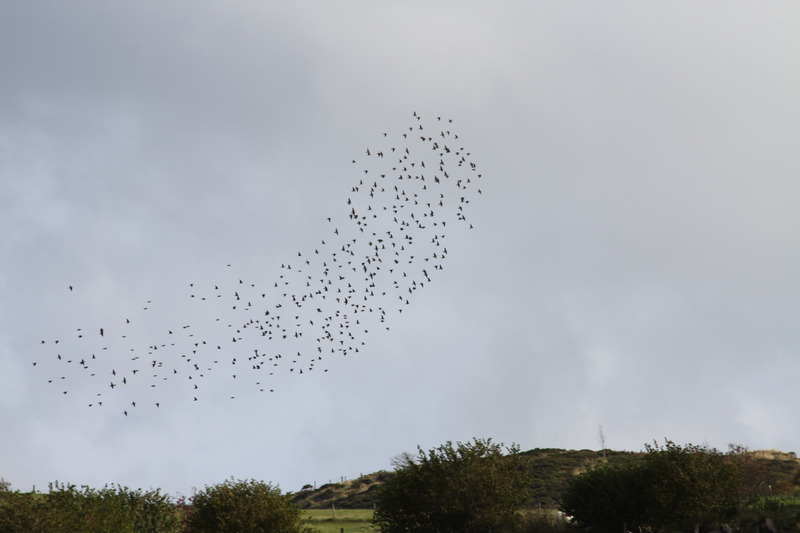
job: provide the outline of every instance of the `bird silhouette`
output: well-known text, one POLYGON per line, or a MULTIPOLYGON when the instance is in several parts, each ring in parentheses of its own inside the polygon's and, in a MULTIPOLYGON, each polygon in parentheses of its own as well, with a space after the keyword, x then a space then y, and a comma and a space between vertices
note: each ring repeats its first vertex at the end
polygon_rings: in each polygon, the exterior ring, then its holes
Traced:
MULTIPOLYGON (((411 124, 395 136, 384 131, 375 145, 363 151, 365 160, 353 159, 355 176, 338 216, 325 216, 329 233, 308 251, 296 251, 296 263, 283 261, 275 280, 251 279, 232 262, 225 263, 225 274, 212 279, 186 281, 186 300, 166 303, 176 322, 157 331, 133 313, 118 321, 126 326, 120 334, 109 323, 98 327, 99 337, 84 336, 81 329, 67 340, 72 356, 42 357, 32 364, 51 382, 57 368, 69 368, 64 384, 76 383, 82 394, 92 395, 102 384, 102 376, 115 376, 101 389, 133 406, 169 406, 163 391, 188 387, 187 401, 199 402, 207 390, 197 385, 210 379, 225 380, 236 391, 274 392, 276 387, 264 387, 262 380, 277 380, 279 375, 300 379, 328 370, 333 358, 360 354, 373 330, 389 330, 392 317, 407 313, 418 292, 443 274, 450 231, 473 229, 473 223, 467 218, 470 202, 483 193, 476 185, 482 177, 455 133, 441 127, 445 122, 437 115, 434 129, 414 110, 411 124), (202 317, 203 323, 181 323, 181 306, 190 306, 186 316, 202 317)), ((161 300, 148 299, 138 312, 165 309, 161 300)), ((38 345, 47 354, 51 346, 42 339, 38 345)), ((241 398, 242 394, 227 394, 230 400, 241 398)), ((83 405, 103 405, 93 401, 83 405)))

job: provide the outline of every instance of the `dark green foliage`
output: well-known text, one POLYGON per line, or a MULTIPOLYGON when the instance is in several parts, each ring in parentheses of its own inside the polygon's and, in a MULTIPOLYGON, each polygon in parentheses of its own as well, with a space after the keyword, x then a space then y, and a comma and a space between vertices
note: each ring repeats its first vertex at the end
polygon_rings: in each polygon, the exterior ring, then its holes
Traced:
POLYGON ((37 505, 33 495, 8 490, 4 490, 0 492, 0 533, 16 533, 31 532, 40 530, 38 517, 39 513, 39 506, 37 505))
POLYGON ((155 533, 178 531, 178 523, 168 496, 161 494, 159 490, 143 491, 139 489, 134 490, 118 485, 97 490, 84 486, 78 489, 73 485, 56 483, 50 485, 50 492, 46 498, 47 531, 81 531, 103 533, 138 533, 142 532, 155 533))
POLYGON ((132 490, 118 485, 97 490, 84 486, 79 489, 75 485, 55 483, 51 484, 49 494, 33 494, 7 491, 0 493, 0 533, 32 532, 43 533, 58 533, 69 531, 88 533, 168 533, 179 531, 179 524, 168 497, 157 490, 151 491, 132 490))
POLYGON ((644 465, 648 477, 646 489, 648 501, 648 518, 650 523, 668 529, 688 531, 699 526, 711 526, 729 522, 734 519, 744 495, 743 486, 737 462, 730 457, 712 448, 689 445, 682 447, 667 440, 663 447, 657 445, 647 446, 648 453, 644 465))
POLYGON ((758 531, 760 526, 766 525, 769 519, 779 532, 790 533, 800 533, 800 495, 796 494, 792 496, 782 496, 761 498, 750 502, 739 512, 738 523, 741 531, 758 531))
POLYGON ((187 518, 188 529, 192 533, 293 533, 301 531, 301 512, 290 500, 289 496, 282 494, 279 488, 263 482, 252 480, 246 481, 232 479, 213 486, 206 486, 204 490, 193 494, 192 508, 187 518))
POLYGON ((645 489, 647 484, 646 473, 640 464, 608 465, 593 469, 574 478, 562 496, 561 510, 576 519, 582 526, 592 531, 614 532, 631 530, 635 527, 645 523, 646 504, 645 489))
MULTIPOLYGON (((524 506, 529 509, 542 508, 558 508, 560 497, 577 474, 603 465, 620 466, 638 464, 647 456, 645 452, 574 450, 538 448, 520 452, 531 475, 530 498, 524 506)), ((337 509, 354 508, 372 509, 377 503, 377 493, 380 485, 396 474, 393 472, 375 472, 350 481, 326 484, 315 489, 303 490, 291 496, 300 509, 330 509, 333 504, 337 509)), ((800 462, 790 454, 778 452, 770 454, 765 458, 763 452, 748 452, 740 447, 733 456, 745 462, 750 480, 747 485, 754 498, 789 492, 800 486, 800 462)))
POLYGON ((405 532, 426 533, 476 533, 512 531, 519 521, 519 509, 527 500, 530 481, 528 472, 516 446, 506 448, 501 444, 494 444, 490 440, 475 439, 468 443, 447 443, 427 452, 420 448, 416 456, 406 456, 401 459, 396 474, 381 487, 378 504, 374 517, 374 524, 385 533, 405 532))
POLYGON ((551 509, 545 510, 534 510, 523 512, 520 522, 516 527, 514 533, 579 533, 580 529, 562 514, 551 509))
MULTIPOLYGON (((648 523, 648 533, 659 533, 669 528, 690 531, 699 523, 704 525, 713 515, 724 516, 735 506, 738 514, 726 521, 743 533, 766 531, 773 525, 780 533, 800 532, 800 463, 794 454, 770 450, 751 452, 735 446, 726 454, 690 445, 682 448, 668 442, 665 446, 650 446, 647 453, 581 450, 535 449, 502 458, 529 473, 530 496, 522 507, 542 511, 521 513, 522 519, 512 530, 518 533, 576 531, 576 525, 553 519, 554 515, 546 510, 555 508, 561 494, 562 508, 572 507, 588 528, 591 523, 589 516, 606 516, 595 523, 595 530, 620 533, 621 519, 633 532, 637 523, 648 523), (717 483, 694 483, 696 494, 718 494, 705 508, 684 506, 692 484, 685 481, 699 478, 702 471, 711 471, 717 483), (716 466, 721 457, 736 468, 738 484, 720 473, 716 466), (677 502, 665 496, 660 519, 648 503, 670 492, 681 495, 677 502), (677 464, 684 481, 680 483, 671 473, 677 464), (738 490, 740 498, 731 498, 738 490)), ((0 477, 0 533, 24 533, 130 531, 189 532, 194 508, 182 498, 173 503, 158 491, 131 490, 117 485, 98 490, 66 484, 52 483, 49 493, 23 493, 11 490, 10 484, 0 477)), ((413 463, 425 463, 448 445, 427 453, 419 452, 424 458, 405 456, 396 472, 379 472, 291 495, 292 503, 301 508, 373 509, 383 485, 387 484, 413 463)), ((437 480, 444 489, 467 499, 477 496, 437 480)), ((422 490, 428 504, 437 496, 422 490)), ((484 489, 492 484, 477 482, 469 485, 484 489)), ((409 494, 410 507, 418 504, 413 492, 409 494)), ((194 531, 209 531, 200 527, 195 514, 194 531)), ((237 511, 220 507, 221 512, 235 515, 237 511)), ((458 506, 443 498, 439 498, 453 509, 458 506)))
POLYGON ((643 454, 639 453, 606 450, 605 455, 601 452, 589 450, 571 450, 539 448, 521 452, 531 473, 531 498, 527 506, 531 507, 556 508, 559 503, 559 497, 564 491, 577 473, 600 464, 617 465, 629 464, 638 461, 643 454))
POLYGON ((681 447, 667 440, 664 446, 646 445, 647 453, 641 461, 625 466, 605 466, 593 469, 575 478, 562 496, 562 510, 573 517, 585 528, 592 531, 619 531, 624 527, 630 530, 641 528, 653 531, 695 531, 734 522, 747 497, 747 487, 757 479, 757 472, 748 466, 750 462, 741 450, 732 449, 730 453, 724 454, 712 448, 689 445, 681 447))

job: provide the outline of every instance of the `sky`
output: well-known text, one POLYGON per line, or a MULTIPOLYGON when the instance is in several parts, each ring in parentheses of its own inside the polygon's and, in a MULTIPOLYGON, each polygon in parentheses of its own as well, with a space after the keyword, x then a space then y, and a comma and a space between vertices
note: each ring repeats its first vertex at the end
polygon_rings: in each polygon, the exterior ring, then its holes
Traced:
POLYGON ((110 483, 186 495, 230 478, 267 480, 288 492, 385 469, 398 454, 477 437, 532 448, 639 450, 653 440, 800 452, 800 391, 800 151, 800 5, 790 2, 424 2, 119 1, 5 2, 0 7, 0 450, 0 476, 18 490, 43 489, 53 480, 97 487, 110 483), (389 251, 373 252, 380 237, 389 251))

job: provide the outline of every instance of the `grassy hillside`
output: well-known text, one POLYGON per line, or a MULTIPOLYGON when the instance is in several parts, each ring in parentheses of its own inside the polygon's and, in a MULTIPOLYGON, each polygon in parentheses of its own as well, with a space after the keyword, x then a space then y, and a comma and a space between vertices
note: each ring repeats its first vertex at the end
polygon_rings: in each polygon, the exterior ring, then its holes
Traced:
MULTIPOLYGON (((594 466, 605 463, 616 464, 639 460, 644 454, 635 452, 549 449, 533 449, 521 453, 527 460, 533 477, 529 507, 553 508, 557 506, 559 497, 572 477, 594 466)), ((293 501, 302 509, 329 509, 333 506, 337 509, 372 509, 376 501, 377 488, 394 474, 390 472, 381 471, 340 483, 327 484, 315 489, 307 489, 294 494, 293 501)), ((793 453, 787 453, 770 450, 752 451, 754 457, 769 471, 769 484, 777 493, 800 487, 800 462, 793 453)))
POLYGON ((374 507, 376 490, 379 485, 395 474, 383 471, 370 474, 365 475, 353 480, 349 480, 342 483, 331 483, 323 485, 314 490, 310 489, 303 490, 293 495, 293 501, 302 509, 329 509, 333 506, 340 509, 369 509, 374 507))

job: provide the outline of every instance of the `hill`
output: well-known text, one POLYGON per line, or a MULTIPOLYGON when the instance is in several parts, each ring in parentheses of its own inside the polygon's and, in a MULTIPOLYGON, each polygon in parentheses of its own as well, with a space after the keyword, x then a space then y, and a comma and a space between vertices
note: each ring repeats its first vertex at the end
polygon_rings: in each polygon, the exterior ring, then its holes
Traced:
POLYGON ((315 509, 330 508, 333 504, 336 508, 347 509, 364 509, 373 508, 376 501, 376 489, 384 482, 393 476, 392 472, 381 471, 362 476, 353 480, 348 480, 341 483, 331 483, 323 485, 316 489, 306 489, 292 495, 292 501, 303 509, 315 509))
MULTIPOLYGON (((605 463, 616 464, 639 460, 645 453, 607 450, 602 451, 538 448, 519 453, 526 457, 532 476, 530 507, 552 508, 557 506, 560 495, 572 477, 594 466, 605 463)), ((293 500, 300 508, 307 509, 337 508, 344 509, 372 508, 375 504, 378 487, 393 476, 392 472, 380 471, 340 483, 330 483, 315 489, 307 488, 293 494, 293 500)), ((767 472, 768 487, 774 487, 775 493, 800 488, 800 461, 793 452, 781 452, 773 450, 759 450, 749 453, 767 472)))

